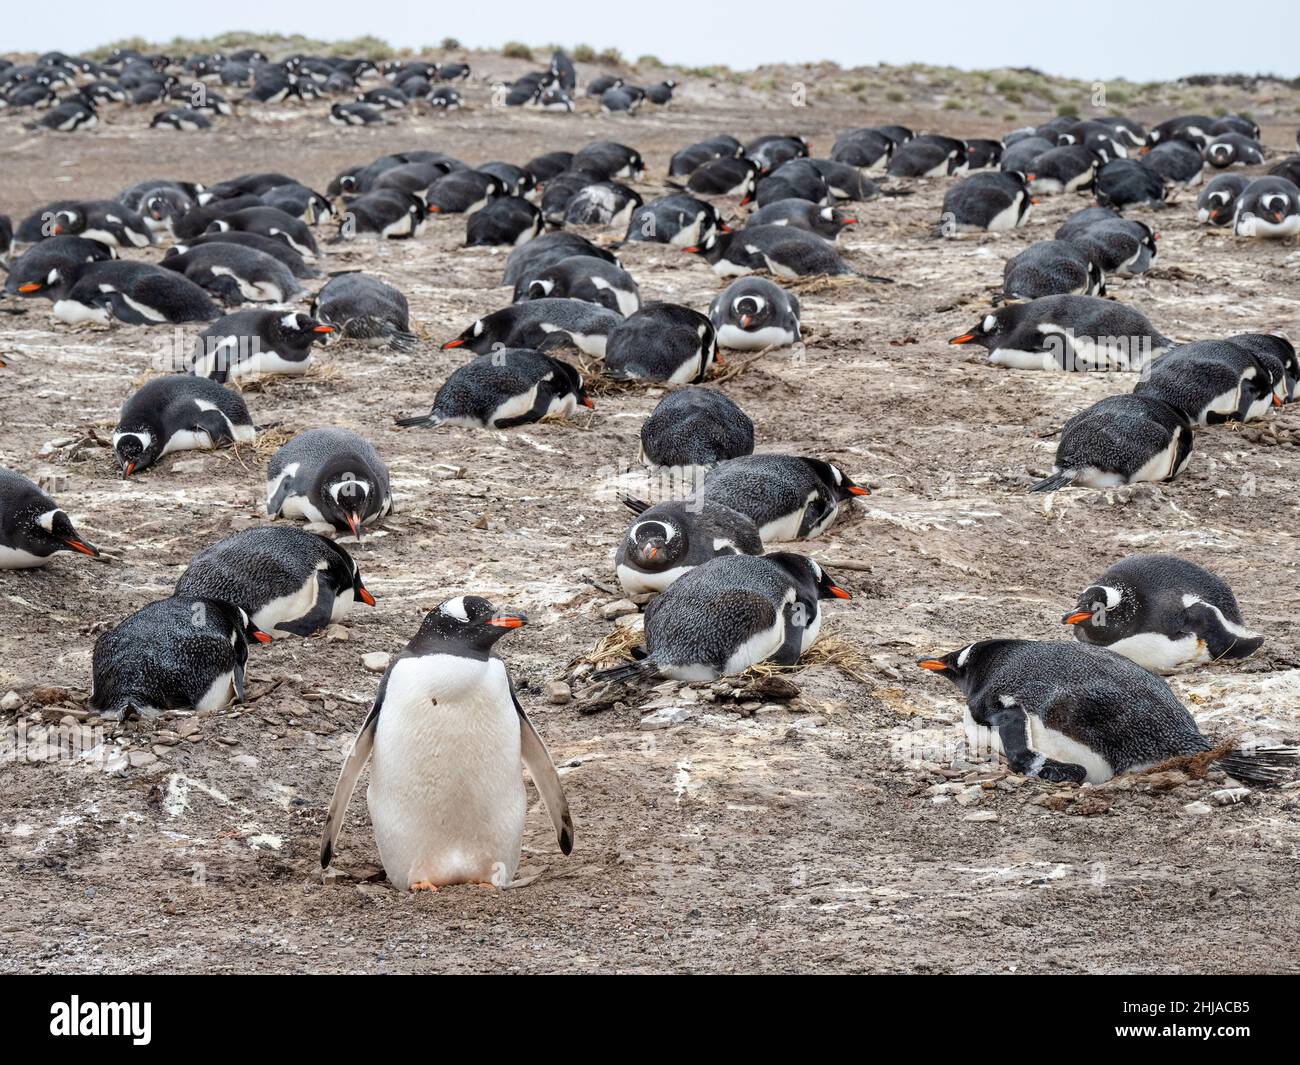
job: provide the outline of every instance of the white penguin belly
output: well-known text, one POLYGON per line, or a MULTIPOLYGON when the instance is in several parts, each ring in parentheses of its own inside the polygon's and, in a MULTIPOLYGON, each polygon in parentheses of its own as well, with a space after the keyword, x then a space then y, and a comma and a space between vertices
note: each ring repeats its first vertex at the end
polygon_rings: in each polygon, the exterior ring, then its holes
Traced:
POLYGON ((1210 661, 1210 655, 1206 644, 1194 634, 1190 633, 1178 639, 1174 639, 1162 633, 1150 632, 1133 635, 1108 645, 1109 649, 1126 657, 1154 673, 1170 673, 1190 665, 1203 664, 1210 661))
MULTIPOLYGON (((784 605, 781 607, 772 626, 751 636, 736 648, 728 659, 723 671, 724 675, 731 675, 742 672, 751 666, 766 660, 776 653, 784 642, 785 634, 784 605)), ((787 600, 792 600, 794 595, 793 590, 787 595, 787 600)))
POLYGON ((247 358, 237 361, 230 367, 229 376, 235 378, 256 374, 273 374, 296 375, 305 374, 313 361, 310 351, 305 358, 293 360, 284 358, 274 351, 258 351, 249 354, 247 358))
POLYGON ((534 385, 528 392, 518 394, 511 397, 497 407, 489 419, 489 426, 494 428, 502 421, 509 420, 521 417, 531 411, 536 401, 538 385, 534 385))
POLYGON ((49 556, 37 556, 23 549, 4 545, 0 545, 0 569, 20 569, 33 568, 45 565, 49 560, 49 556))
POLYGON ((693 567, 680 566, 652 573, 636 569, 624 563, 616 567, 617 577, 625 593, 630 596, 661 592, 693 567))
POLYGON ((282 637, 290 634, 275 628, 279 623, 294 621, 305 616, 315 607, 318 594, 317 570, 313 570, 302 586, 295 591, 268 601, 253 614, 252 619, 258 628, 275 637, 282 637))
POLYGON ((52 310, 54 317, 68 324, 74 325, 89 322, 104 325, 109 324, 110 316, 106 307, 95 307, 72 300, 59 300, 54 303, 52 310))
POLYGON ((311 523, 324 524, 331 524, 306 495, 289 494, 283 501, 280 512, 281 517, 298 518, 311 523))
POLYGON ((450 655, 430 655, 399 660, 390 674, 374 741, 368 799, 378 849, 390 881, 405 888, 423 881, 437 885, 472 882, 508 885, 517 870, 526 810, 521 764, 520 727, 504 666, 498 659, 480 660, 450 655))
POLYGON ((1098 753, 1080 742, 1044 724, 1040 718, 1033 714, 1027 714, 1030 749, 1037 754, 1059 762, 1082 766, 1086 772, 1086 780, 1091 783, 1101 783, 1114 776, 1114 770, 1108 761, 1098 753))
POLYGON ((206 692, 196 703, 194 707, 195 711, 205 711, 222 709, 230 704, 234 697, 234 674, 232 670, 217 676, 213 681, 206 692))
POLYGON ((733 324, 727 323, 718 328, 718 342, 723 347, 736 350, 758 350, 770 346, 786 346, 795 342, 795 336, 789 331, 777 326, 769 326, 755 331, 747 331, 733 324))

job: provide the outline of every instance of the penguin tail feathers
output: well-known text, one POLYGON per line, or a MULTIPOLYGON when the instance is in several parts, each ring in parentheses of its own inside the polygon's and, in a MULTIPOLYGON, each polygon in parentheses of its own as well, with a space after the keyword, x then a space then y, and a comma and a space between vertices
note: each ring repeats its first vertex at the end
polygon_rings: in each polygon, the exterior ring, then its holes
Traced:
POLYGON ((396 425, 400 427, 406 428, 419 426, 424 427, 435 427, 441 424, 444 418, 435 412, 430 414, 401 419, 396 419, 396 425))
POLYGON ((394 329, 388 337, 389 346, 395 350, 405 353, 413 350, 418 342, 418 337, 410 332, 394 329))
POLYGON ((650 506, 649 502, 631 497, 624 497, 622 501, 626 507, 636 514, 644 513, 650 506))
POLYGON ((1300 747, 1271 745, 1258 747, 1248 750, 1238 750, 1214 762, 1215 766, 1237 780, 1263 787, 1276 786, 1286 781, 1300 765, 1300 747))
POLYGON ((1074 482, 1075 472, 1066 470, 1057 472, 1048 477, 1041 480, 1030 486, 1029 492, 1053 492, 1068 486, 1074 482))
POLYGON ((633 682, 654 679, 658 674, 657 668, 648 658, 635 661, 624 662, 612 667, 597 671, 591 675, 591 680, 601 682, 633 682))
POLYGON ((914 195, 915 190, 908 188, 882 186, 878 194, 884 197, 897 198, 908 197, 914 195))

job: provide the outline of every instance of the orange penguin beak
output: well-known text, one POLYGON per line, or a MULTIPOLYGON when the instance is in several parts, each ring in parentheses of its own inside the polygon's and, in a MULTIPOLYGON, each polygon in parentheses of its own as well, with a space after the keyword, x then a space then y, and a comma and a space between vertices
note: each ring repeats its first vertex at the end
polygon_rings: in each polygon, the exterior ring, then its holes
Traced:
POLYGON ((273 642, 273 637, 261 630, 257 630, 252 634, 255 640, 260 643, 267 644, 273 642))
POLYGON ((741 316, 740 322, 742 329, 748 329, 753 320, 753 316, 746 314, 741 316))
POLYGON ((51 235, 60 235, 62 232, 62 226, 56 222, 51 228, 51 235))
POLYGON ((866 496, 870 494, 868 489, 858 485, 849 485, 846 489, 851 495, 858 496, 866 496))
POLYGON ((374 606, 376 601, 373 595, 363 586, 359 586, 357 592, 358 598, 367 605, 374 606))
POLYGON ((29 282, 18 287, 18 293, 27 294, 41 290, 41 284, 36 282, 29 282))
POLYGON ((335 331, 334 327, 330 325, 322 324, 314 327, 312 332, 320 334, 327 334, 335 331))
POLYGON ((849 600, 853 597, 845 590, 837 586, 832 586, 829 590, 834 597, 840 599, 849 600))
POLYGON ((976 333, 972 332, 968 332, 952 338, 947 342, 951 345, 962 345, 970 342, 976 339, 976 333))
POLYGON ((129 462, 122 472, 123 479, 129 479, 135 470, 136 466, 135 462, 129 462))
POLYGON ((581 401, 583 405, 589 409, 594 409, 594 404, 589 396, 583 395, 581 401))
POLYGON ((521 615, 499 615, 488 620, 486 624, 506 629, 515 629, 526 625, 526 618, 521 615))
POLYGON ((917 662, 917 664, 920 668, 933 671, 941 671, 947 669, 947 665, 942 659, 924 659, 917 662))
POLYGON ((1091 619, 1093 612, 1080 610, 1066 615, 1062 620, 1064 624, 1075 625, 1091 619))
POLYGON ((355 512, 349 512, 345 517, 349 527, 360 544, 362 538, 360 516, 355 512))
POLYGON ((61 539, 63 543, 73 550, 91 557, 99 557, 100 552, 92 545, 77 536, 73 536, 61 539))
POLYGON ((456 348, 463 346, 466 342, 462 339, 458 338, 441 344, 442 351, 456 348))

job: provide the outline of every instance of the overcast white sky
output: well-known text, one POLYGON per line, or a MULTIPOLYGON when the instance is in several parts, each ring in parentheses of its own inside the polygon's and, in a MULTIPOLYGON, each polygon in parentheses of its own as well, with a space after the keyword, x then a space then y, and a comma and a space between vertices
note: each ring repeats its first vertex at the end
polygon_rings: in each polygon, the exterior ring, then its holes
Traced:
POLYGON ((237 29, 302 33, 328 40, 371 33, 400 46, 421 47, 452 35, 468 46, 493 47, 511 39, 539 45, 554 41, 616 47, 629 57, 650 53, 683 65, 725 64, 743 69, 765 62, 835 60, 843 65, 921 62, 967 68, 1030 66, 1071 77, 1164 80, 1198 72, 1300 74, 1296 0, 1184 0, 1180 3, 1112 0, 1001 3, 994 0, 837 0, 602 0, 454 0, 437 3, 426 0, 219 0, 126 0, 67 0, 37 8, 14 1, 6 10, 0 49, 78 51, 130 35, 165 41, 177 36, 200 37, 237 29))

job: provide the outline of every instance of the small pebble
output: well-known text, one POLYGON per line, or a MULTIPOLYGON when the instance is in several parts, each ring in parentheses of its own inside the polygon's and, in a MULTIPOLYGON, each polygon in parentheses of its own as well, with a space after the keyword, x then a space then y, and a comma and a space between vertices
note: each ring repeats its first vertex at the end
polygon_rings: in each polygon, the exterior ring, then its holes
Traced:
POLYGON ((365 654, 362 658, 362 663, 365 669, 371 672, 378 673, 384 672, 387 668, 390 662, 390 655, 386 652, 378 651, 365 654))

